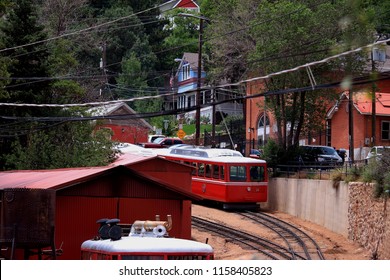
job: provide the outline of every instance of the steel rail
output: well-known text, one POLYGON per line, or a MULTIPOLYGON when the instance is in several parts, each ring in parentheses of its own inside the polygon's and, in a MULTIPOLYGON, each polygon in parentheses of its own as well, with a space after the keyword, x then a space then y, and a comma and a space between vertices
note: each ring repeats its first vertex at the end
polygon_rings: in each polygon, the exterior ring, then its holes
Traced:
POLYGON ((192 226, 203 229, 211 232, 223 237, 228 238, 239 244, 243 244, 272 259, 276 260, 281 259, 290 260, 295 258, 290 249, 282 246, 276 243, 266 239, 254 235, 247 232, 242 231, 217 223, 197 217, 192 216, 192 226))
POLYGON ((303 231, 297 227, 291 224, 272 216, 266 214, 261 212, 252 212, 248 211, 244 213, 239 214, 267 227, 279 235, 286 243, 286 245, 294 251, 294 255, 298 256, 299 258, 308 260, 317 259, 324 260, 325 258, 321 251, 320 247, 313 238, 303 231), (303 250, 305 257, 302 258, 296 248, 295 244, 299 244, 299 249, 303 250), (315 254, 311 253, 315 250, 315 254))

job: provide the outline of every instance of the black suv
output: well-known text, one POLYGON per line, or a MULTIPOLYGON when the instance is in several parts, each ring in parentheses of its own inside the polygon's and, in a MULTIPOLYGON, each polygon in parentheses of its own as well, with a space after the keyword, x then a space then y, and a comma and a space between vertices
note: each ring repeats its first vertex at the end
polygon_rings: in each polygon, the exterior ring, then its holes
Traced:
POLYGON ((309 165, 313 165, 330 166, 328 167, 334 166, 343 165, 343 159, 339 155, 336 150, 332 147, 327 146, 309 145, 306 146, 300 146, 300 151, 298 161, 299 159, 300 164, 309 165))

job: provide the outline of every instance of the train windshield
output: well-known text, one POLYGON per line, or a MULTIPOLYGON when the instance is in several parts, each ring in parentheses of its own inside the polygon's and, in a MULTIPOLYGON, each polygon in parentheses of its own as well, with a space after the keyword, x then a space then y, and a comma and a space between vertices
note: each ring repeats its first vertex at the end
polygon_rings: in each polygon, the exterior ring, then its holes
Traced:
POLYGON ((230 181, 243 182, 247 181, 247 171, 248 169, 250 178, 249 176, 251 182, 261 182, 265 180, 265 171, 264 166, 257 166, 231 165, 229 171, 230 169, 230 181))

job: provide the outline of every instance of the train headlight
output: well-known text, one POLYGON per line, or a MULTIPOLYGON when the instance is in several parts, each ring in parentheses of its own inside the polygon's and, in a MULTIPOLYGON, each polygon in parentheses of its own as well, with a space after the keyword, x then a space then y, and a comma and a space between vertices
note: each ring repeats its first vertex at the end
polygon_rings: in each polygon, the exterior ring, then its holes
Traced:
POLYGON ((247 191, 250 192, 251 191, 251 187, 247 187, 247 191))

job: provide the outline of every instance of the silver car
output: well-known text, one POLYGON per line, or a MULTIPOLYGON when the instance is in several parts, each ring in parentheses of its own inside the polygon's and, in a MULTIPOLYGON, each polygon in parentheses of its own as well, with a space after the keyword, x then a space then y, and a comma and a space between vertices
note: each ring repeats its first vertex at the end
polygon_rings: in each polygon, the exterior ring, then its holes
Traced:
POLYGON ((378 160, 380 159, 385 149, 390 149, 390 146, 373 146, 368 154, 365 159, 368 161, 374 158, 376 158, 378 160))

